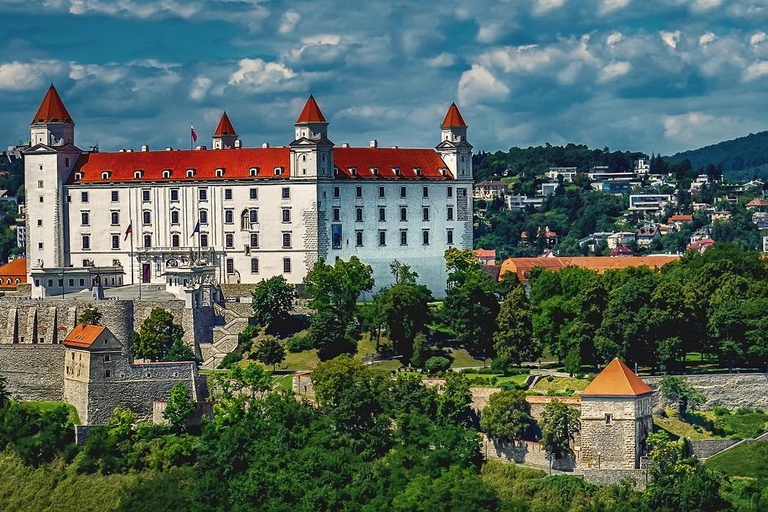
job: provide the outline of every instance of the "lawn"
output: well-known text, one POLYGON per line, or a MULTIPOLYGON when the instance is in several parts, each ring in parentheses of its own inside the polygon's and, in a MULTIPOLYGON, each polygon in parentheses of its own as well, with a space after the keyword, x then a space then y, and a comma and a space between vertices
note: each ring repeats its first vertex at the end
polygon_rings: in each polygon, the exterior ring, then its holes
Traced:
POLYGON ((466 349, 460 348, 446 347, 444 350, 448 357, 452 359, 452 368, 457 368, 478 367, 490 365, 491 361, 490 359, 483 360, 474 358, 466 349))
POLYGON ((558 392, 563 392, 567 390, 581 391, 591 382, 587 379, 580 379, 569 377, 553 377, 551 380, 547 378, 542 379, 531 389, 535 392, 539 392, 545 394, 550 391, 558 392))
POLYGON ((50 411, 58 407, 63 406, 69 411, 69 419, 76 425, 80 424, 79 416, 74 406, 64 402, 42 401, 23 401, 22 403, 24 407, 31 409, 36 409, 42 412, 46 411, 50 411))
POLYGON ((768 442, 762 441, 751 443, 745 443, 711 458, 706 461, 706 466, 712 469, 718 470, 729 476, 736 477, 744 477, 760 479, 768 478, 768 442))
POLYGON ((653 420, 655 428, 666 431, 674 438, 681 438, 686 437, 693 440, 715 439, 724 437, 713 432, 711 420, 705 414, 699 413, 694 413, 690 414, 684 419, 679 417, 677 411, 672 409, 665 409, 667 417, 663 418, 654 415, 653 420))
POLYGON ((522 386, 529 375, 525 374, 508 376, 503 376, 503 374, 488 374, 464 373, 463 374, 470 382, 470 387, 498 387, 505 383, 511 382, 518 386, 522 386), (483 382, 495 377, 496 379, 494 384, 483 382))

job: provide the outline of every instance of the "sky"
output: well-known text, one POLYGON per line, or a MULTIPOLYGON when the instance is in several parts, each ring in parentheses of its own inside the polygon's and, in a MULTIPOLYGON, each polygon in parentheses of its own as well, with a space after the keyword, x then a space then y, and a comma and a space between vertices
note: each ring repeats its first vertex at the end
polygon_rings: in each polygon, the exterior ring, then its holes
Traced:
POLYGON ((768 0, 468 0, 459 2, 334 0, 291 1, 227 0, 0 0, 0 148, 29 139, 28 125, 50 82, 55 84, 77 124, 76 144, 84 148, 97 143, 103 152, 149 144, 151 148, 188 147, 190 122, 207 145, 223 109, 227 111, 245 146, 286 145, 293 139, 293 123, 308 95, 313 93, 329 122, 329 137, 333 142, 367 146, 372 138, 383 146, 432 147, 439 142, 439 125, 450 103, 456 101, 469 126, 468 139, 478 151, 572 142, 602 147, 669 154, 768 129, 768 0))

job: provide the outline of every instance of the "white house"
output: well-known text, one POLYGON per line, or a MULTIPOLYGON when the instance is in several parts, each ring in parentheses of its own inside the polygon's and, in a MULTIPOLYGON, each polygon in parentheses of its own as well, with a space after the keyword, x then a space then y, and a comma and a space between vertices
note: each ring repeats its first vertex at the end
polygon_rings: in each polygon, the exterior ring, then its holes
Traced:
POLYGON ((455 104, 451 105, 441 125, 440 140, 435 149, 379 148, 374 140, 369 147, 335 147, 328 137, 328 124, 312 95, 294 124, 293 142, 283 147, 244 148, 226 113, 213 134, 211 149, 150 151, 86 152, 75 146, 75 123, 52 85, 31 123, 32 146, 25 153, 26 233, 28 272, 34 298, 92 288, 95 277, 103 287, 135 283, 168 283, 168 279, 181 280, 176 286, 189 286, 184 275, 204 275, 211 281, 225 283, 254 283, 275 275, 284 275, 289 282, 300 283, 316 260, 357 257, 373 267, 377 288, 392 283, 388 265, 395 259, 412 266, 437 297, 444 295, 446 275, 443 253, 447 247, 472 248, 472 147, 466 140, 467 126, 455 104), (179 272, 179 268, 205 267, 205 272, 179 272))

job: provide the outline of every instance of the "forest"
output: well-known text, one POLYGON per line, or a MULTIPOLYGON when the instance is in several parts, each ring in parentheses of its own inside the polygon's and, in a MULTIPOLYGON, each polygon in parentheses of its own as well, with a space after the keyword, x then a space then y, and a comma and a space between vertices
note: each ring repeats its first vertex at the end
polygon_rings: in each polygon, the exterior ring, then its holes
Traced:
POLYGON ((690 161, 691 165, 698 168, 703 168, 709 165, 720 167, 726 179, 735 180, 748 180, 758 177, 765 179, 768 175, 768 151, 768 131, 751 134, 729 141, 725 141, 698 149, 678 153, 665 159, 670 162, 680 162, 684 160, 690 161))

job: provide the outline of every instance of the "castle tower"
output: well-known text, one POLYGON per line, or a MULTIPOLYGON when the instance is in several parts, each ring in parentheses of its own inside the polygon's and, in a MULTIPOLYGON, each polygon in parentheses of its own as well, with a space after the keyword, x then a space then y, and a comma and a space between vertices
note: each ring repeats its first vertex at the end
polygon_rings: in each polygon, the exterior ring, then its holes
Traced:
POLYGON ((222 115, 212 138, 212 147, 214 150, 221 149, 225 149, 240 148, 240 142, 237 134, 226 112, 225 111, 222 115))
POLYGON ((581 465, 591 468, 612 469, 639 469, 640 457, 645 454, 646 439, 652 428, 652 408, 653 390, 618 359, 614 359, 581 393, 581 465))
POLYGON ((333 165, 332 152, 333 144, 327 137, 327 130, 328 124, 313 96, 310 95, 295 124, 295 140, 290 144, 291 152, 291 178, 301 179, 306 178, 333 178, 333 165))
POLYGON ((65 247, 67 225, 64 192, 64 185, 81 152, 74 144, 74 122, 54 86, 51 85, 33 118, 30 127, 31 147, 24 152, 25 173, 26 218, 28 276, 31 277, 31 268, 52 268, 66 266, 65 256, 68 252, 65 247))
POLYGON ((448 167, 455 179, 472 181, 472 145, 468 143, 466 139, 467 133, 467 126, 456 104, 452 102, 441 125, 441 140, 436 149, 448 167))

